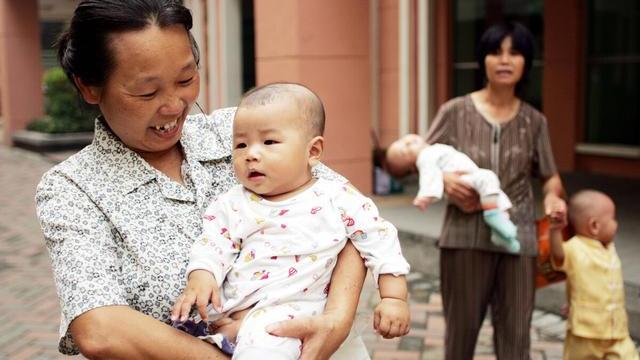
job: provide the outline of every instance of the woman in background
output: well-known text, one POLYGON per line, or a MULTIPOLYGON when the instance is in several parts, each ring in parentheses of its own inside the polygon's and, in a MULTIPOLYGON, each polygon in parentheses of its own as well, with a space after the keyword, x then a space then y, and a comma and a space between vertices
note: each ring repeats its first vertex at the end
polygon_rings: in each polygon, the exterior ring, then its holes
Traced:
POLYGON ((491 170, 499 176, 502 188, 513 203, 509 216, 518 228, 517 238, 520 243, 520 253, 510 255, 506 249, 492 244, 490 228, 484 223, 477 193, 455 173, 445 174, 445 190, 450 202, 446 214, 439 244, 440 250, 441 286, 446 327, 446 359, 457 360, 472 359, 479 331, 489 305, 491 305, 495 352, 498 359, 529 359, 531 318, 534 305, 534 283, 537 242, 535 222, 535 208, 532 184, 534 176, 542 179, 545 214, 558 222, 566 223, 566 206, 563 199, 564 191, 552 154, 546 119, 544 115, 519 98, 518 94, 531 68, 533 57, 533 37, 525 27, 517 23, 503 23, 491 27, 482 35, 477 52, 477 60, 486 80, 485 88, 451 100, 441 106, 427 136, 428 143, 442 143, 450 145, 469 156, 479 167, 491 170))

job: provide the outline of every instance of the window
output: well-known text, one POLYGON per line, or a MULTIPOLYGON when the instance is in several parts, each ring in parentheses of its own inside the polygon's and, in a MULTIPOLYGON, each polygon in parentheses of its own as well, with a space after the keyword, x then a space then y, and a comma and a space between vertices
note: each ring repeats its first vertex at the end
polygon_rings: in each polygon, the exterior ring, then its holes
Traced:
POLYGON ((484 83, 475 58, 476 47, 485 29, 491 25, 500 21, 507 20, 518 21, 527 27, 534 35, 535 51, 533 65, 529 75, 529 81, 523 90, 522 98, 540 110, 542 103, 542 77, 543 65, 541 60, 543 51, 543 0, 455 0, 453 6, 454 22, 453 85, 454 96, 460 96, 484 87, 484 83))
POLYGON ((56 51, 54 47, 56 41, 59 35, 65 28, 65 23, 61 21, 49 21, 45 20, 40 22, 40 26, 41 36, 40 36, 42 56, 42 63, 44 68, 48 69, 52 67, 59 66, 56 55, 56 51))
POLYGON ((596 144, 610 144, 640 146, 640 107, 638 99, 640 98, 640 43, 640 3, 636 0, 591 0, 588 2, 587 41, 585 115, 586 119, 585 134, 585 142, 596 144))
POLYGON ((242 80, 242 84, 243 92, 248 91, 256 85, 255 56, 255 44, 254 21, 254 17, 253 0, 242 0, 242 80))

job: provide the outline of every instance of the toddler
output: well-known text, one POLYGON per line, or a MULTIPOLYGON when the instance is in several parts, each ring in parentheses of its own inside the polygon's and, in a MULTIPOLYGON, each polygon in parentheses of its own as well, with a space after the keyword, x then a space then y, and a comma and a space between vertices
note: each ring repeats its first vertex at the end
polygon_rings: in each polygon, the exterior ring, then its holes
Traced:
POLYGON ((274 322, 321 313, 325 306, 331 275, 339 253, 349 238, 359 251, 379 287, 381 299, 374 312, 374 328, 386 338, 405 335, 410 327, 405 276, 410 266, 402 256, 396 230, 391 224, 380 217, 374 203, 349 186, 338 182, 314 178, 310 169, 319 162, 323 150, 324 110, 320 99, 307 88, 296 84, 271 84, 250 91, 242 99, 236 113, 233 126, 233 163, 236 176, 240 183, 211 204, 205 212, 203 237, 193 245, 191 258, 187 269, 188 279, 187 288, 174 307, 171 318, 185 320, 193 304, 197 303, 200 314, 204 319, 242 314, 237 334, 225 334, 235 345, 234 358, 297 359, 300 355, 301 340, 270 335, 265 327, 274 322), (214 310, 207 314, 204 307, 210 300, 214 310))
POLYGON ((516 239, 517 233, 517 228, 509 218, 507 210, 512 207, 510 200, 500 188, 500 183, 496 174, 489 170, 479 168, 468 156, 448 145, 440 144, 429 145, 423 138, 415 134, 408 134, 393 142, 387 150, 386 155, 386 168, 393 177, 401 177, 417 170, 419 174, 419 191, 412 204, 424 211, 433 202, 441 198, 444 190, 443 173, 448 172, 465 172, 460 178, 468 183, 478 192, 483 210, 483 217, 485 222, 492 230, 491 242, 505 248, 512 253, 518 253, 520 249, 520 242, 516 239))
POLYGON ((612 358, 630 360, 638 360, 638 354, 630 338, 624 298, 624 287, 620 260, 616 252, 613 240, 617 230, 614 202, 606 195, 595 190, 582 190, 570 198, 568 214, 576 236, 563 243, 561 230, 564 224, 551 221, 550 232, 552 264, 567 275, 567 294, 569 306, 564 352, 564 359, 599 359, 612 358))

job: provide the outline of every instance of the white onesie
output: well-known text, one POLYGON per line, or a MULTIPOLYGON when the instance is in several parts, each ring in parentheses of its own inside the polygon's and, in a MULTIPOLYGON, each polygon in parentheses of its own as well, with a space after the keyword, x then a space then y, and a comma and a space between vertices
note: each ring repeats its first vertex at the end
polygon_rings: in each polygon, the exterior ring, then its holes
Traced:
POLYGON ((202 238, 193 245, 191 259, 186 273, 198 269, 204 269, 213 273, 218 283, 222 285, 221 300, 224 313, 230 313, 254 306, 245 318, 239 331, 234 358, 253 358, 257 355, 270 359, 297 359, 300 354, 300 339, 270 336, 263 328, 268 324, 297 317, 318 314, 323 311, 329 287, 330 278, 339 253, 349 238, 363 257, 377 284, 379 274, 403 275, 408 273, 409 265, 402 255, 395 227, 379 216, 377 209, 371 200, 342 183, 319 179, 311 187, 289 199, 275 202, 264 199, 240 186, 234 187, 211 204, 204 215, 204 229, 202 238))
POLYGON ((433 144, 423 149, 419 154, 416 163, 419 173, 419 186, 418 197, 432 197, 438 199, 442 198, 444 189, 443 173, 461 171, 468 172, 460 177, 477 191, 481 198, 490 195, 498 195, 498 201, 497 205, 500 210, 506 210, 513 207, 508 197, 500 188, 500 182, 497 176, 493 171, 479 168, 466 154, 458 151, 451 146, 442 144, 433 144))

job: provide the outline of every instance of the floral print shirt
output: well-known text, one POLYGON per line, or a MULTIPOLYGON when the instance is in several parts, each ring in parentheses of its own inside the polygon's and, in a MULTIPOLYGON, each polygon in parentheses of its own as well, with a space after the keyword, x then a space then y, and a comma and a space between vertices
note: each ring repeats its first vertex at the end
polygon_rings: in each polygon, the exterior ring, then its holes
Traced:
MULTIPOLYGON (((210 115, 195 115, 187 117, 180 142, 185 156, 182 166, 184 185, 173 181, 145 161, 121 142, 100 119, 96 120, 94 141, 90 145, 46 173, 39 184, 36 194, 37 211, 51 260, 62 313, 61 318, 59 351, 65 354, 75 354, 79 352, 68 329, 70 322, 78 316, 91 309, 111 305, 125 305, 168 324, 171 306, 185 285, 185 273, 191 247, 202 231, 202 214, 210 202, 237 183, 233 170, 231 153, 232 123, 236 108, 219 109, 210 115)), ((343 181, 341 177, 322 165, 314 169, 316 176, 343 181)))

